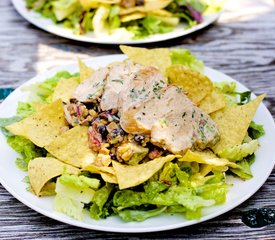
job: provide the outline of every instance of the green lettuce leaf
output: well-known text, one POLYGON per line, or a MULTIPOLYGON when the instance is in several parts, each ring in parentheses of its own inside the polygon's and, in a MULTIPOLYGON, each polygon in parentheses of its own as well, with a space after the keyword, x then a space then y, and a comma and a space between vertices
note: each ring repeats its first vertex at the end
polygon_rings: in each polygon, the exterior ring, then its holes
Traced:
POLYGON ((228 184, 225 182, 224 175, 220 172, 216 173, 214 173, 213 177, 203 185, 196 188, 195 190, 199 196, 203 197, 205 199, 211 199, 215 200, 215 204, 221 204, 225 202, 226 200, 226 195, 228 191, 228 184))
POLYGON ((114 188, 114 185, 106 183, 106 185, 96 191, 94 197, 92 201, 93 203, 91 207, 90 208, 90 216, 95 219, 99 219, 108 216, 108 209, 104 207, 108 200, 110 195, 112 192, 114 188))
POLYGON ((22 118, 24 118, 31 115, 35 112, 35 110, 31 104, 26 102, 18 102, 17 111, 16 109, 17 113, 17 117, 18 116, 22 118))
POLYGON ((176 17, 163 17, 151 15, 148 16, 142 19, 134 20, 129 22, 123 23, 121 23, 121 27, 123 27, 133 34, 135 39, 141 39, 150 36, 150 35, 159 33, 159 34, 168 32, 172 31, 174 27, 178 22, 178 18, 176 17))
POLYGON ((76 201, 72 199, 69 197, 64 196, 60 194, 57 194, 54 199, 54 210, 65 214, 78 220, 83 220, 83 212, 84 204, 78 201, 76 201))
POLYGON ((141 23, 143 27, 148 33, 150 35, 158 33, 166 33, 172 31, 173 29, 172 27, 166 24, 161 20, 158 18, 154 16, 148 16, 141 20, 141 23))
POLYGON ((92 19, 95 13, 95 11, 93 10, 88 11, 90 12, 86 12, 80 25, 81 25, 80 31, 81 30, 83 30, 79 33, 83 34, 93 30, 93 28, 92 19))
POLYGON ((100 181, 98 179, 92 178, 87 177, 82 175, 79 176, 67 174, 63 174, 60 178, 59 176, 59 180, 61 184, 74 187, 80 190, 83 190, 87 188, 98 189, 100 185, 100 181))
POLYGON ((8 136, 7 139, 7 143, 18 153, 23 157, 21 158, 17 158, 16 160, 16 164, 18 168, 24 171, 27 171, 29 161, 33 159, 38 157, 42 157, 46 156, 46 150, 42 148, 40 148, 34 145, 31 141, 20 136, 8 136))
POLYGON ((58 179, 56 183, 56 188, 55 190, 57 194, 70 198, 74 200, 82 203, 86 203, 86 204, 91 202, 94 196, 95 192, 95 190, 91 189, 88 184, 87 186, 86 184, 83 185, 79 182, 83 182, 81 180, 77 180, 78 177, 81 177, 75 175, 63 174, 58 179), (70 176, 74 176, 76 178, 70 178, 70 176), (64 182, 64 175, 66 180, 64 182), (74 183, 77 182, 76 184, 74 183))
POLYGON ((198 219, 201 215, 201 209, 204 207, 224 203, 226 199, 226 194, 228 191, 228 185, 222 172, 216 171, 211 175, 203 176, 199 176, 199 171, 196 175, 200 180, 199 182, 193 175, 189 175, 189 169, 186 171, 185 165, 180 166, 175 163, 166 163, 162 171, 159 175, 159 182, 154 175, 154 178, 143 185, 144 192, 140 186, 132 189, 120 190, 115 193, 113 199, 113 205, 119 215, 122 211, 122 217, 126 219, 126 221, 134 221, 136 216, 143 218, 143 211, 155 209, 157 207, 167 207, 166 211, 170 213, 183 213, 186 218, 191 219, 198 219))
POLYGON ((163 206, 167 206, 180 205, 184 206, 187 209, 194 211, 201 207, 205 206, 209 206, 214 204, 214 200, 206 200, 201 197, 195 195, 191 189, 185 187, 179 186, 172 186, 166 191, 160 193, 153 198, 149 198, 146 192, 138 192, 131 190, 124 190, 116 192, 114 196, 113 202, 115 207, 119 210, 126 208, 148 204, 163 206))
POLYGON ((235 93, 239 95, 239 100, 238 105, 242 105, 246 104, 250 101, 251 97, 251 91, 246 91, 244 92, 239 93, 237 92, 235 93))
POLYGON ((57 0, 52 2, 52 11, 54 12, 55 16, 58 21, 62 21, 63 20, 71 14, 78 8, 79 4, 78 0, 57 0))
POLYGON ((135 221, 140 222, 152 217, 156 216, 160 214, 165 211, 167 207, 158 207, 160 208, 155 208, 157 209, 142 211, 144 210, 127 210, 119 211, 118 214, 124 221, 129 222, 135 221))
POLYGON ((93 199, 95 195, 95 190, 90 187, 98 187, 99 180, 90 178, 80 175, 81 176, 71 175, 65 173, 58 178, 56 184, 55 192, 57 193, 55 197, 54 204, 54 209, 67 215, 79 220, 83 220, 83 212, 85 204, 89 204, 93 199))
POLYGON ((259 143, 257 139, 256 139, 244 144, 234 146, 229 148, 224 149, 218 153, 219 157, 228 159, 229 160, 233 162, 235 162, 239 160, 241 160, 249 155, 254 154, 252 153, 256 152, 259 147, 259 143))
POLYGON ((249 162, 245 159, 242 160, 238 162, 235 163, 241 168, 230 168, 230 171, 234 173, 236 175, 245 180, 251 179, 253 176, 252 172, 251 171, 249 162))
POLYGON ((170 56, 173 64, 180 64, 184 65, 189 68, 196 71, 203 72, 204 66, 203 62, 197 59, 189 50, 185 49, 171 49, 170 52, 170 56))
POLYGON ((248 129, 248 135, 253 139, 257 139, 261 137, 265 134, 265 129, 264 131, 263 125, 257 124, 253 121, 250 124, 250 125, 248 129))
POLYGON ((0 128, 2 132, 6 137, 9 136, 13 136, 13 134, 8 131, 5 127, 13 123, 20 121, 23 118, 19 116, 12 116, 14 117, 4 118, 0 118, 0 128))
POLYGON ((73 75, 66 71, 61 71, 57 73, 53 76, 54 77, 49 78, 44 81, 40 83, 35 84, 25 87, 24 90, 30 91, 33 93, 30 99, 30 101, 37 101, 49 103, 51 102, 51 98, 55 88, 56 87, 59 80, 65 78, 67 79, 79 75, 77 74, 73 74, 73 75))
POLYGON ((215 82, 214 84, 217 89, 223 93, 228 94, 234 95, 235 97, 236 87, 236 82, 230 82, 224 81, 222 82, 215 82))
POLYGON ((121 23, 120 20, 119 14, 120 8, 118 5, 115 5, 111 6, 108 18, 108 21, 110 29, 114 29, 119 28, 121 23))

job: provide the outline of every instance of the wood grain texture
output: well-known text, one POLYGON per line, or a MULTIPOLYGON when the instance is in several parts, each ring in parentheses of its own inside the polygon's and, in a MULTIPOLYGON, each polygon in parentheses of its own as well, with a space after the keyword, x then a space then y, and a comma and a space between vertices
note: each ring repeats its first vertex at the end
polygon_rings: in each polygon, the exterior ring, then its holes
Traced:
MULTIPOLYGON (((188 37, 146 45, 151 47, 187 48, 191 50, 209 66, 228 74, 245 85, 257 94, 266 93, 268 94, 264 102, 275 118, 275 17, 274 2, 270 0, 232 0, 218 23, 188 37)), ((163 232, 140 234, 129 234, 109 233, 78 228, 64 224, 48 218, 30 209, 18 201, 12 196, 0 185, 0 239, 133 239, 210 239, 214 240, 223 239, 275 239, 275 227, 271 226, 261 229, 251 229, 245 226, 241 221, 242 212, 257 207, 275 207, 275 170, 258 192, 240 206, 229 212, 209 221, 189 227, 163 232)), ((77 42, 65 39, 52 35, 33 26, 23 19, 14 9, 9 0, 0 0, 0 14, 1 18, 0 25, 0 87, 16 87, 37 74, 51 68, 75 61, 78 56, 84 58, 109 54, 119 53, 119 47, 77 42)))

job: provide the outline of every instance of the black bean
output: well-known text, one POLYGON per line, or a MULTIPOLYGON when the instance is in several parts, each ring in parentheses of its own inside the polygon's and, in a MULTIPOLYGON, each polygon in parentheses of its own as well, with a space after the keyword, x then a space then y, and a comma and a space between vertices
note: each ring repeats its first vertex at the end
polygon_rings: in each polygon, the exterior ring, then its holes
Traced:
POLYGON ((134 140, 139 143, 140 143, 144 140, 144 136, 143 135, 135 134, 134 136, 134 140))
POLYGON ((106 139, 106 138, 108 134, 108 133, 107 129, 105 125, 100 125, 98 128, 98 132, 101 134, 102 138, 106 139))

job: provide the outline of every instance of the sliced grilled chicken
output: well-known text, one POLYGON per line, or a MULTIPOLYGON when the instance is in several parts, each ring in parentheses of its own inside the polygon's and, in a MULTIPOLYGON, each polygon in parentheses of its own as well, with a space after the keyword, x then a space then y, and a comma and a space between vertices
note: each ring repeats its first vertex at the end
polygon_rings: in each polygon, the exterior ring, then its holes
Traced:
POLYGON ((104 92, 101 99, 100 105, 102 110, 105 111, 118 108, 118 99, 120 92, 128 86, 130 81, 133 79, 136 73, 141 67, 141 65, 133 63, 134 62, 128 61, 123 62, 114 64, 109 67, 109 72, 104 90, 104 92))
POLYGON ((122 90, 119 95, 119 111, 121 116, 128 110, 133 106, 142 101, 148 99, 158 96, 160 91, 165 87, 166 87, 166 83, 165 78, 162 74, 157 68, 150 66, 142 66, 136 73, 133 78, 129 83, 128 87, 122 90))
POLYGON ((72 97, 76 99, 81 102, 86 103, 93 102, 99 98, 102 94, 103 93, 106 82, 107 77, 109 73, 109 69, 107 67, 105 68, 101 68, 95 71, 93 75, 87 79, 82 82, 76 89, 72 97))
POLYGON ((210 117, 200 109, 193 104, 186 95, 182 92, 180 88, 173 86, 169 86, 162 90, 158 96, 142 102, 139 104, 131 108, 126 115, 122 115, 121 122, 120 121, 122 127, 126 132, 133 133, 151 133, 151 142, 156 145, 164 148, 174 153, 181 153, 192 147, 204 148, 210 145, 215 144, 218 139, 219 134, 216 125, 210 117))

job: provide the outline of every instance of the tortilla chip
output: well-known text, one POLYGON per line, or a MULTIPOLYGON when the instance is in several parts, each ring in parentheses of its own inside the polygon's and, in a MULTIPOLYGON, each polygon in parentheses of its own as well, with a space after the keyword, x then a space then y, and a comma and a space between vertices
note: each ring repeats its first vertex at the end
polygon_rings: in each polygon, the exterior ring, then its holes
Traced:
POLYGON ((187 92, 188 97, 195 103, 198 103, 209 94, 214 90, 214 86, 210 79, 206 76, 196 71, 194 71, 184 66, 179 64, 174 64, 176 65, 173 65, 167 69, 167 74, 169 81, 169 83, 174 84, 180 87, 182 87, 185 92, 187 92))
POLYGON ((88 126, 77 126, 69 130, 64 133, 44 148, 49 152, 57 158, 64 162, 74 166, 83 168, 93 163, 96 157, 96 153, 91 150, 88 145, 88 134, 87 136, 88 126))
POLYGON ((140 184, 146 181, 162 168, 165 163, 171 161, 176 157, 178 156, 175 155, 167 155, 169 156, 156 158, 155 159, 145 163, 133 166, 128 165, 124 165, 115 161, 112 161, 113 166, 116 174, 119 186, 119 189, 124 189, 139 185, 140 184))
POLYGON ((223 96, 218 90, 214 89, 213 91, 200 101, 198 105, 205 113, 209 114, 219 110, 225 107, 226 105, 226 103, 223 96))
POLYGON ((121 22, 127 22, 139 19, 146 17, 146 14, 144 13, 138 12, 134 12, 136 13, 132 13, 127 15, 121 16, 121 22))
POLYGON ((80 82, 82 82, 88 78, 92 76, 95 71, 91 68, 86 65, 81 59, 78 59, 79 68, 80 74, 80 82))
POLYGON ((39 111, 46 106, 47 106, 47 104, 38 102, 33 103, 32 105, 35 110, 35 112, 39 111))
POLYGON ((213 166, 218 167, 228 166, 234 168, 238 168, 238 165, 226 159, 217 157, 215 154, 210 151, 206 151, 208 150, 202 152, 198 151, 193 152, 190 150, 188 150, 183 157, 179 159, 179 161, 192 162, 196 162, 201 164, 205 164, 213 166))
POLYGON ((246 104, 232 107, 226 107, 209 115, 212 116, 211 117, 217 125, 218 129, 220 133, 221 137, 220 141, 212 148, 216 154, 226 148, 233 147, 233 146, 242 144, 243 140, 245 136, 250 123, 251 122, 256 111, 259 105, 262 101, 265 95, 261 95, 252 101, 246 104))
POLYGON ((172 1, 172 0, 153 0, 149 1, 144 1, 144 4, 140 6, 137 6, 126 8, 121 7, 120 10, 119 15, 123 15, 128 14, 135 12, 149 12, 161 9, 163 9, 169 5, 172 1))
POLYGON ((100 167, 93 164, 88 166, 83 169, 84 170, 91 172, 91 173, 100 174, 104 181, 107 182, 116 184, 118 183, 115 172, 113 167, 109 167, 101 166, 100 167))
POLYGON ((63 106, 62 102, 60 99, 40 109, 36 112, 30 116, 20 121, 10 125, 6 127, 9 131, 16 135, 22 136, 32 141, 36 145, 40 147, 44 147, 54 141, 58 136, 62 134, 61 129, 63 126, 67 126, 67 121, 65 120, 63 106))
POLYGON ((159 9, 157 10, 156 10, 148 12, 148 14, 153 15, 165 17, 173 17, 173 13, 164 9, 159 9))
POLYGON ((67 79, 61 79, 58 83, 55 89, 52 97, 52 101, 54 101, 58 99, 60 99, 64 102, 68 103, 77 86, 79 85, 79 78, 75 77, 67 79))
POLYGON ((128 56, 128 58, 134 62, 138 63, 145 66, 154 66, 158 67, 161 72, 165 75, 166 75, 166 68, 170 67, 172 63, 171 61, 169 49, 165 48, 148 49, 144 48, 132 47, 121 45, 120 48, 122 52, 128 56))
POLYGON ((28 171, 30 182, 32 189, 35 194, 35 195, 40 196, 41 194, 40 193, 44 185, 51 179, 60 175, 64 172, 72 174, 78 174, 80 170, 79 169, 64 163, 60 161, 55 158, 49 157, 39 157, 41 158, 36 158, 30 161, 28 167, 28 171))

